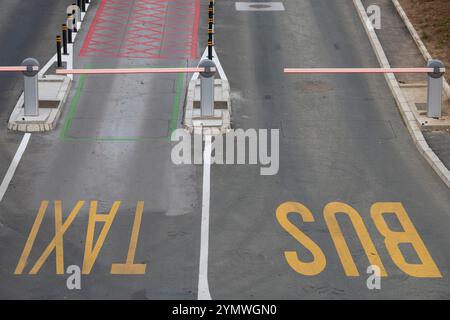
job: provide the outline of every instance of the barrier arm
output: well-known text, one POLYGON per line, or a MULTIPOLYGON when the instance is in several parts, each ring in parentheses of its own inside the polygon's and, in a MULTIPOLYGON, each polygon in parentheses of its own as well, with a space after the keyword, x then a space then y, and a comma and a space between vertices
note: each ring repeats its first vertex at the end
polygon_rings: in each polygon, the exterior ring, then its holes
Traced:
POLYGON ((64 75, 73 74, 93 74, 91 75, 100 74, 140 74, 163 73, 188 73, 205 72, 206 68, 191 67, 193 68, 135 68, 113 69, 106 69, 108 68, 102 69, 57 69, 56 74, 64 75))
MULTIPOLYGON (((23 72, 28 71, 28 67, 26 66, 0 66, 0 72, 23 72)), ((32 71, 39 71, 39 67, 35 66, 33 66, 32 69, 32 71)))
MULTIPOLYGON (((396 73, 432 73, 436 71, 435 68, 420 67, 418 68, 285 68, 283 73, 292 74, 373 74, 396 73)), ((439 68, 439 72, 445 73, 445 68, 439 68)))
POLYGON ((411 68, 285 68, 283 73, 290 74, 386 74, 409 73, 428 74, 427 81, 428 85, 427 98, 427 116, 430 118, 440 119, 442 115, 442 100, 443 76, 446 71, 443 63, 438 60, 432 59, 427 62, 427 67, 411 68))

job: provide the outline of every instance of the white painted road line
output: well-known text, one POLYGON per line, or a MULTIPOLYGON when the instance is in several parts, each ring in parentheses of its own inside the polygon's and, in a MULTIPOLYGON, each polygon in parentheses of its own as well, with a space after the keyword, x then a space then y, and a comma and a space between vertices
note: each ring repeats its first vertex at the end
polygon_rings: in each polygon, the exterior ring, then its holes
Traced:
POLYGON ((20 161, 25 150, 30 139, 31 135, 30 133, 25 133, 19 146, 13 159, 3 180, 0 186, 0 202, 1 202, 6 192, 13 177, 17 167, 20 161))
POLYGON ((210 179, 211 157, 211 135, 205 135, 205 146, 203 158, 203 178, 202 201, 201 233, 200 259, 199 268, 198 296, 198 300, 211 300, 208 281, 208 264, 209 230, 210 199, 210 179))
POLYGON ((57 59, 57 55, 55 54, 47 63, 39 72, 39 76, 43 76, 51 66, 55 63, 57 59))

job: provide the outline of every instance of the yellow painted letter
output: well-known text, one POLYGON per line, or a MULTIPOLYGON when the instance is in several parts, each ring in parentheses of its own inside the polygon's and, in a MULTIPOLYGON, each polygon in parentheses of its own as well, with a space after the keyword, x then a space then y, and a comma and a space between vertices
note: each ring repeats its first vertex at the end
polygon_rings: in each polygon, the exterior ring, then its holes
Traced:
POLYGON ((48 206, 49 201, 42 201, 37 215, 24 248, 16 268, 14 274, 18 275, 22 274, 24 268, 25 268, 27 261, 35 240, 44 216, 48 206))
POLYGON ((145 274, 146 268, 146 264, 135 264, 134 261, 137 245, 138 238, 142 217, 144 206, 144 201, 139 201, 136 208, 134 223, 133 225, 130 242, 127 256, 126 263, 122 264, 112 264, 111 270, 111 274, 145 274))
POLYGON ((387 274, 379 256, 361 217, 354 208, 344 203, 336 202, 331 202, 324 207, 324 218, 328 227, 331 236, 336 248, 345 272, 347 276, 359 276, 359 273, 353 259, 336 218, 336 214, 341 213, 347 215, 350 219, 353 225, 370 263, 379 267, 381 272, 381 276, 385 277, 387 274))
POLYGON ((85 249, 82 273, 85 274, 90 274, 92 268, 103 245, 105 239, 113 222, 113 221, 121 203, 120 201, 115 201, 110 211, 110 213, 106 214, 98 214, 97 211, 98 201, 91 201, 90 207, 88 227, 87 231, 85 249), (105 222, 94 247, 93 244, 95 228, 97 222, 105 222))
POLYGON ((45 262, 52 251, 56 248, 56 270, 57 274, 64 274, 63 257, 63 235, 68 229, 83 206, 85 201, 78 201, 77 203, 63 224, 62 223, 62 204, 60 200, 56 200, 54 203, 55 205, 55 236, 32 268, 29 274, 37 274, 45 262))
POLYGON ((380 202, 372 205, 371 210, 371 216, 378 230, 385 238, 384 242, 389 253, 395 264, 403 271, 410 276, 422 278, 438 278, 442 276, 438 268, 425 246, 402 204, 397 202, 380 202), (413 247, 421 261, 418 265, 406 262, 398 244, 410 243, 413 247), (390 229, 382 215, 386 213, 391 213, 395 214, 404 231, 397 232, 390 229))
POLYGON ((297 251, 285 251, 285 257, 289 266, 297 272, 304 275, 313 276, 322 272, 326 265, 326 258, 319 246, 314 242, 293 224, 289 221, 288 216, 289 213, 296 213, 300 215, 304 222, 314 222, 314 218, 310 210, 300 203, 294 202, 285 202, 278 207, 276 211, 276 217, 281 226, 299 242, 313 254, 313 262, 304 262, 298 259, 297 251))

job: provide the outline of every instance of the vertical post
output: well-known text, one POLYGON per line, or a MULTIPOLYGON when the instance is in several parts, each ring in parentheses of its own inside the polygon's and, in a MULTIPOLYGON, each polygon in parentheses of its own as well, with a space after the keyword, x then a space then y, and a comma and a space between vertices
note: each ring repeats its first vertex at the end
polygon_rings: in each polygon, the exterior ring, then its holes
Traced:
POLYGON ((61 47, 61 36, 57 35, 59 36, 56 36, 56 40, 57 56, 57 67, 60 68, 62 67, 61 47))
POLYGON ((68 37, 68 42, 70 45, 73 41, 72 39, 73 25, 73 18, 71 14, 67 14, 67 19, 68 37))
POLYGON ((86 1, 84 0, 82 0, 81 3, 81 10, 82 12, 86 12, 86 7, 85 4, 86 6, 86 1))
POLYGON ((73 40, 72 42, 72 30, 70 29, 67 30, 68 40, 68 44, 72 44, 73 40))
POLYGON ((200 104, 201 110, 201 116, 203 117, 214 116, 214 77, 216 72, 216 68, 215 64, 212 60, 204 59, 199 63, 199 67, 207 69, 205 71, 200 73, 201 86, 200 90, 201 90, 200 104))
POLYGON ((77 31, 77 17, 76 12, 74 9, 72 12, 73 21, 72 19, 73 27, 73 32, 76 33, 77 33, 78 29, 77 31))
POLYGON ((67 33, 67 26, 66 24, 62 24, 62 35, 63 53, 64 55, 68 55, 67 44, 68 44, 67 33))
POLYGON ((427 67, 434 68, 434 72, 428 73, 428 80, 427 103, 427 116, 431 118, 439 119, 442 115, 442 102, 443 80, 443 75, 444 73, 439 70, 444 67, 444 64, 438 60, 433 59, 428 61, 427 67))
POLYGON ((28 70, 23 72, 24 76, 24 116, 38 116, 39 114, 38 105, 39 101, 38 96, 38 71, 33 69, 33 67, 39 67, 39 63, 36 59, 32 58, 27 58, 22 62, 22 66, 26 66, 28 70))
POLYGON ((210 0, 209 2, 208 13, 209 14, 208 19, 208 59, 211 60, 213 59, 212 49, 213 47, 213 35, 214 15, 214 0, 210 0))

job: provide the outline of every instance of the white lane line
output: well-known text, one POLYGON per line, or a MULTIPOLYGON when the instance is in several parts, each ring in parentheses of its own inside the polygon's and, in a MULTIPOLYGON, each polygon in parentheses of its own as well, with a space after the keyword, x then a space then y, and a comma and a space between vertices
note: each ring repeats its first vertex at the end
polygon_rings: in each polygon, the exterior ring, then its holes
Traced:
POLYGON ((198 300, 211 300, 208 281, 208 257, 209 235, 209 224, 210 202, 210 179, 211 157, 211 135, 205 135, 205 146, 203 158, 203 178, 202 201, 201 237, 200 256, 199 271, 198 294, 198 300))
POLYGON ((47 63, 39 72, 39 76, 43 76, 47 71, 55 62, 57 59, 57 55, 55 54, 47 63))
POLYGON ((1 202, 6 192, 13 177, 17 167, 20 161, 25 150, 30 139, 31 135, 30 133, 25 133, 19 146, 13 159, 3 180, 0 186, 0 202, 1 202))

